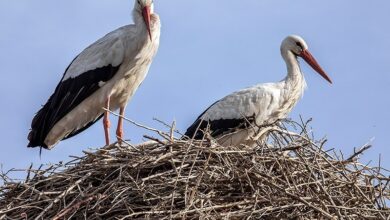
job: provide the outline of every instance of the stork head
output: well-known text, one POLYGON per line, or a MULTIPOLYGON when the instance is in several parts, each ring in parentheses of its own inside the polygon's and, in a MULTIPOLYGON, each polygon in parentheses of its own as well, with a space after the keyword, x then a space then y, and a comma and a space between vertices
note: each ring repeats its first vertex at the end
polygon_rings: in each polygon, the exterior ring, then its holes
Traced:
POLYGON ((150 39, 152 38, 151 33, 151 23, 150 25, 151 19, 151 14, 153 14, 154 10, 154 5, 153 0, 135 0, 134 12, 138 13, 142 16, 148 31, 150 39))
POLYGON ((282 43, 281 48, 281 50, 286 50, 291 52, 295 55, 302 58, 318 73, 326 80, 330 83, 332 83, 332 81, 329 76, 328 76, 308 50, 308 47, 305 41, 300 36, 294 35, 289 35, 291 36, 286 37, 282 43))

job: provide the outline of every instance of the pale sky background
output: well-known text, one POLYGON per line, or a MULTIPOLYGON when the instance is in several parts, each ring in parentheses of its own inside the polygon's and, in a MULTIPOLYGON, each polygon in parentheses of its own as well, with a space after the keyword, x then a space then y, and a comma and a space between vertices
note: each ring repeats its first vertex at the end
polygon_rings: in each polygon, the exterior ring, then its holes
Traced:
MULTIPOLYGON (((363 155, 363 162, 372 161, 375 166, 381 153, 384 168, 390 168, 390 134, 389 130, 390 84, 390 0, 367 1, 259 0, 155 0, 155 9, 162 19, 162 31, 160 48, 148 76, 127 108, 126 116, 138 122, 157 128, 163 127, 152 118, 157 118, 167 122, 177 121, 177 127, 183 132, 205 108, 218 99, 236 90, 259 83, 281 80, 286 75, 285 65, 279 53, 280 42, 289 34, 300 34, 307 42, 312 53, 334 81, 333 85, 328 84, 303 62, 302 63, 309 89, 290 115, 292 119, 299 120, 299 115, 306 119, 313 118, 311 125, 317 138, 328 137, 326 148, 334 148, 349 156, 355 147, 360 147, 373 138, 374 148, 363 155)), ((33 116, 53 92, 65 69, 76 55, 90 44, 112 30, 132 22, 133 0, 42 0, 38 1, 24 0, 0 0, 0 99, 1 103, 0 116, 0 162, 5 170, 13 168, 27 168, 31 162, 36 165, 68 160, 68 155, 79 155, 83 149, 105 145, 101 121, 83 133, 69 140, 61 142, 53 151, 43 151, 42 158, 39 157, 39 149, 27 149, 27 136, 33 116)), ((135 143, 141 141, 144 131, 126 123, 124 136, 135 143)), ((112 117, 114 129, 117 120, 112 117)))

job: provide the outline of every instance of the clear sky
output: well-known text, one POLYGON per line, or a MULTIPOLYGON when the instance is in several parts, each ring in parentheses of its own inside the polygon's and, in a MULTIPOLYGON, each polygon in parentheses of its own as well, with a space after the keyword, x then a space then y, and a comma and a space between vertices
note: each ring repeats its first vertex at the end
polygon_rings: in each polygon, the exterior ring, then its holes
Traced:
MULTIPOLYGON (((317 138, 328 137, 329 141, 325 147, 341 151, 348 156, 354 149, 373 139, 374 148, 364 155, 364 161, 378 161, 379 155, 383 158, 382 165, 390 169, 389 111, 390 103, 390 28, 390 4, 389 0, 363 1, 347 1, 333 0, 323 1, 301 0, 290 1, 280 0, 197 0, 193 1, 173 0, 155 0, 155 9, 162 21, 162 34, 159 52, 153 63, 148 76, 132 100, 126 112, 127 117, 152 127, 163 128, 153 117, 168 122, 176 120, 178 128, 184 131, 205 108, 218 99, 236 90, 259 83, 281 80, 287 72, 279 51, 281 41, 289 34, 300 34, 307 42, 312 53, 334 81, 333 86, 329 84, 301 61, 309 89, 290 116, 297 121, 300 114, 304 119, 313 118, 312 126, 317 138)), ((53 92, 65 69, 76 55, 94 41, 118 27, 131 23, 132 0, 43 0, 39 1, 23 0, 1 0, 0 5, 0 98, 1 104, 0 113, 1 127, 0 162, 5 170, 12 168, 26 168, 30 163, 41 164, 68 160, 68 155, 80 155, 81 151, 90 147, 99 147, 105 143, 101 121, 73 139, 62 142, 52 151, 44 151, 40 160, 38 149, 27 149, 27 136, 33 116, 53 92)), ((134 142, 140 142, 145 131, 126 123, 124 136, 134 142)), ((117 124, 112 116, 114 129, 117 124)))

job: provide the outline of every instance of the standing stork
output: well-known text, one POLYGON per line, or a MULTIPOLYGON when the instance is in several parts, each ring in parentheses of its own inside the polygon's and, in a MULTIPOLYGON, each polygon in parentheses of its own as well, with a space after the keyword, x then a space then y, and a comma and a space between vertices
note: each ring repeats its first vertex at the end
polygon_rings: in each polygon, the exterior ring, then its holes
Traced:
MULTIPOLYGON (((83 131, 103 117, 106 144, 110 144, 109 132, 110 124, 108 111, 103 109, 115 110, 120 108, 119 113, 122 117, 128 101, 133 95, 144 79, 149 69, 153 58, 158 50, 160 34, 160 23, 159 16, 154 13, 153 0, 136 0, 133 12, 134 24, 125 26, 111 32, 88 47, 75 58, 66 70, 54 93, 43 107, 37 113, 32 121, 31 130, 28 136, 29 143, 27 147, 42 147, 46 149, 51 149, 60 141, 71 137, 83 131)), ((123 137, 123 118, 119 117, 116 133, 119 142, 123 137)))
POLYGON ((186 131, 185 136, 196 139, 202 139, 204 135, 204 131, 209 129, 211 136, 215 137, 219 143, 225 146, 229 145, 248 144, 252 143, 251 137, 255 134, 255 130, 250 124, 254 124, 260 127, 272 124, 278 120, 285 118, 295 105, 303 94, 306 84, 304 77, 299 66, 298 57, 302 58, 316 71, 326 80, 331 84, 332 81, 320 66, 308 50, 306 42, 299 36, 292 35, 284 39, 281 45, 281 54, 287 65, 287 77, 281 82, 260 84, 233 93, 212 104, 207 110, 203 112, 191 126, 186 131))

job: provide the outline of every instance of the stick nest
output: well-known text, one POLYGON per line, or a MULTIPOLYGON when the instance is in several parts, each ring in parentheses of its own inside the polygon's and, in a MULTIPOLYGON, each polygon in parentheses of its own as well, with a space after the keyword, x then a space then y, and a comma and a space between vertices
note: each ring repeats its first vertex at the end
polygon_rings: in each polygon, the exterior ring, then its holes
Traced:
POLYGON ((29 168, 26 180, 21 182, 13 182, 3 173, 4 186, 0 187, 0 219, 154 219, 260 219, 390 219, 390 211, 387 205, 390 198, 389 177, 384 174, 389 172, 378 167, 371 168, 358 162, 358 156, 370 147, 365 146, 346 159, 342 154, 323 150, 325 140, 315 141, 305 123, 283 122, 285 123, 268 128, 267 139, 254 146, 243 146, 221 147, 211 139, 207 138, 201 141, 174 139, 172 132, 155 131, 159 139, 145 136, 149 141, 135 147, 129 144, 113 145, 90 152, 65 164, 61 163, 36 170, 29 168), (295 129, 295 133, 286 130, 285 125, 291 130, 295 129))

